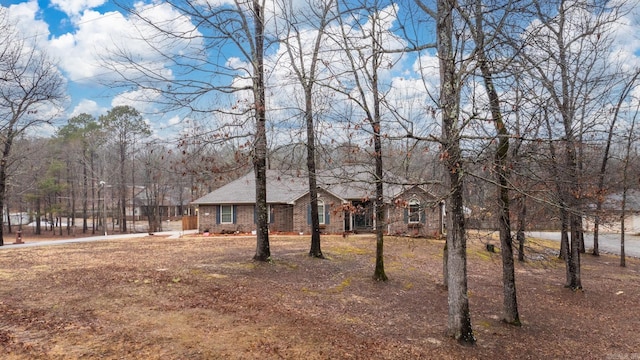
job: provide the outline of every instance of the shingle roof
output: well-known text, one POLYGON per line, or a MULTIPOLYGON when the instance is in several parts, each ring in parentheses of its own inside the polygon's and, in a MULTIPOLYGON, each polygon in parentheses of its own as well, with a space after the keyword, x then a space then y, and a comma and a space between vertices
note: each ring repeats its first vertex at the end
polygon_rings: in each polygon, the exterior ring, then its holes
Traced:
MULTIPOLYGON (((292 171, 267 170, 267 203, 290 203, 299 198, 308 192, 308 180, 305 174, 292 171)), ((255 191, 255 176, 252 171, 242 177, 229 183, 194 201, 193 204, 254 204, 256 200, 255 191)))
MULTIPOLYGON (((369 166, 349 166, 336 169, 320 171, 317 176, 317 186, 344 200, 357 200, 373 198, 375 193, 373 182, 375 178, 369 166)), ((292 203, 307 194, 309 190, 307 172, 297 171, 267 170, 267 203, 292 203)), ((193 202, 195 204, 255 204, 255 173, 250 172, 244 176, 225 185, 193 202)), ((401 185, 400 180, 396 183, 386 183, 383 188, 387 200, 392 199, 413 186, 401 185)), ((385 174, 386 180, 392 178, 385 174)))

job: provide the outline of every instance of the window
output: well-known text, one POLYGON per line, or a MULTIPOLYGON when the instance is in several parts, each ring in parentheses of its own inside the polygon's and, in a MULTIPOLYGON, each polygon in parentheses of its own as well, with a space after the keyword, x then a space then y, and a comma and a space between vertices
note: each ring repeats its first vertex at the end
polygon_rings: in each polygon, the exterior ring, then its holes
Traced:
POLYGON ((323 200, 318 199, 318 216, 319 224, 325 224, 325 205, 323 200))
POLYGON ((411 223, 419 223, 420 221, 420 203, 417 199, 413 199, 409 201, 408 216, 408 222, 411 223))
POLYGON ((220 223, 225 224, 229 224, 233 223, 234 214, 233 213, 233 206, 231 205, 221 205, 220 208, 220 223))
MULTIPOLYGON (((326 210, 328 210, 327 206, 323 200, 318 199, 317 203, 318 207, 318 221, 319 225, 328 225, 330 222, 330 213, 326 210)), ((311 208, 311 204, 307 204, 307 224, 312 225, 311 208)))

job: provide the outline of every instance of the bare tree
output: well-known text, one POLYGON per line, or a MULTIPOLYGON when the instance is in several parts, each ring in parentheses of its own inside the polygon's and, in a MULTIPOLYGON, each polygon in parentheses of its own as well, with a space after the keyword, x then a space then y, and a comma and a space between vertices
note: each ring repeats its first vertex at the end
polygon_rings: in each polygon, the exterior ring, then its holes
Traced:
POLYGON ((637 138, 634 132, 637 119, 640 114, 640 103, 638 103, 638 99, 635 99, 636 105, 635 111, 630 120, 625 149, 625 155, 623 160, 622 197, 620 221, 620 267, 626 267, 625 240, 625 234, 626 230, 625 225, 626 209, 627 195, 629 187, 628 181, 630 176, 629 172, 631 156, 633 145, 637 140, 637 138))
POLYGON ((613 115, 609 125, 601 163, 597 178, 596 199, 596 206, 594 220, 593 247, 592 255, 599 256, 599 233, 601 221, 601 216, 603 204, 606 195, 605 186, 605 178, 610 157, 610 152, 614 136, 615 129, 617 125, 621 109, 627 97, 634 87, 640 74, 640 69, 637 69, 633 75, 629 80, 625 80, 617 102, 609 111, 613 111, 613 115))
POLYGON ((525 42, 524 51, 519 53, 525 61, 528 74, 539 81, 544 92, 542 96, 548 99, 552 112, 549 121, 558 120, 549 124, 551 140, 561 145, 557 154, 562 157, 562 161, 557 163, 557 196, 563 218, 563 237, 568 245, 566 251, 567 287, 577 290, 582 288, 580 272, 580 257, 582 234, 583 195, 585 188, 581 155, 582 139, 594 104, 598 104, 603 95, 607 94, 611 75, 608 71, 605 55, 606 51, 607 37, 602 35, 610 31, 610 25, 618 19, 621 14, 621 8, 600 0, 584 0, 568 2, 559 0, 547 2, 535 1, 533 15, 541 21, 532 22, 521 37, 525 42), (559 130, 562 135, 559 140, 551 136, 559 130))
POLYGON ((285 28, 283 46, 285 46, 288 57, 288 63, 298 83, 302 88, 304 96, 304 104, 302 108, 302 112, 306 127, 306 162, 308 174, 310 205, 311 235, 311 244, 309 256, 320 258, 324 258, 321 249, 319 216, 318 215, 318 204, 316 152, 316 128, 314 119, 319 111, 314 105, 314 97, 320 75, 322 45, 325 39, 325 32, 332 19, 332 11, 336 4, 334 0, 326 1, 311 1, 300 8, 287 1, 282 2, 279 6, 285 16, 284 23, 285 28), (316 34, 312 37, 308 36, 310 28, 316 34))
POLYGON ((208 121, 216 120, 214 113, 222 114, 221 118, 230 121, 219 124, 214 139, 221 141, 243 137, 250 137, 252 159, 256 182, 256 202, 257 228, 255 260, 268 261, 270 257, 266 184, 267 151, 264 53, 267 42, 265 27, 268 10, 264 0, 243 0, 230 3, 220 2, 205 2, 194 0, 171 0, 157 6, 168 6, 173 17, 169 19, 156 19, 153 7, 140 6, 128 9, 147 31, 142 31, 139 38, 147 49, 155 54, 162 64, 172 68, 171 72, 164 71, 141 59, 124 44, 118 44, 118 48, 112 51, 112 58, 106 61, 114 71, 119 72, 125 80, 124 84, 152 91, 157 97, 152 101, 171 109, 190 110, 193 116, 203 116, 208 121))
POLYGON ((351 23, 357 24, 357 19, 361 17, 358 10, 363 9, 369 14, 365 19, 368 23, 353 27, 346 26, 344 19, 340 18, 341 24, 338 39, 348 65, 350 84, 341 90, 347 97, 362 113, 366 123, 370 128, 371 143, 373 144, 373 159, 374 163, 373 182, 375 186, 374 203, 376 242, 376 260, 373 278, 378 281, 384 281, 388 279, 384 267, 384 248, 385 212, 383 156, 382 138, 384 133, 382 127, 382 104, 384 96, 383 85, 380 80, 381 67, 392 62, 387 53, 391 50, 385 47, 391 37, 386 24, 390 15, 394 12, 393 5, 386 8, 377 0, 370 3, 364 1, 350 9, 350 4, 345 3, 345 8, 340 12, 347 17, 351 17, 351 23))
MULTIPOLYGON (((64 91, 65 83, 55 65, 44 52, 38 49, 19 34, 9 19, 6 8, 0 8, 0 131, 1 137, 0 144, 2 153, 0 160, 0 209, 4 209, 6 187, 9 174, 10 158, 15 139, 29 129, 48 123, 52 120, 51 107, 55 108, 62 103, 65 95, 64 91)), ((4 243, 2 226, 0 226, 0 246, 4 243)))
MULTIPOLYGON (((509 140, 510 136, 503 116, 501 100, 494 78, 497 71, 492 64, 499 64, 499 61, 492 61, 489 51, 500 46, 494 43, 498 32, 502 32, 508 17, 515 12, 514 4, 510 2, 500 5, 500 12, 504 17, 491 20, 492 33, 486 30, 485 23, 488 19, 484 16, 486 12, 498 11, 484 4, 480 1, 475 1, 471 14, 467 14, 464 9, 460 9, 461 15, 465 18, 475 43, 475 56, 484 84, 487 94, 489 111, 495 127, 497 138, 497 145, 492 168, 496 173, 498 209, 498 223, 503 269, 503 314, 505 322, 520 326, 520 322, 517 301, 510 215, 510 175, 508 159, 509 153, 509 140)), ((502 53, 496 55, 502 57, 502 53)))
POLYGON ((439 106, 442 118, 441 158, 447 173, 446 180, 447 195, 446 208, 446 224, 447 232, 444 259, 444 278, 448 291, 448 335, 462 343, 471 344, 475 342, 471 321, 467 291, 467 237, 465 223, 463 182, 464 184, 464 163, 461 146, 462 128, 460 114, 462 89, 465 77, 469 74, 468 59, 464 59, 463 45, 464 40, 457 36, 456 23, 460 18, 456 13, 456 2, 449 0, 437 0, 435 11, 422 2, 416 1, 422 10, 436 21, 436 38, 440 79, 439 106))

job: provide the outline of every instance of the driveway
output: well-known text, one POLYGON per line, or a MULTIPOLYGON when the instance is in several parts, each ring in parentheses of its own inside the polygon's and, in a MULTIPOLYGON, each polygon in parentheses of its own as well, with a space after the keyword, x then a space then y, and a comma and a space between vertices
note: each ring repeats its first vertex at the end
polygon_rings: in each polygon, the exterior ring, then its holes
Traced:
MULTIPOLYGON (((57 240, 35 241, 30 241, 23 244, 5 244, 4 246, 0 246, 0 250, 5 249, 29 247, 39 246, 56 245, 97 241, 113 240, 126 239, 149 236, 149 233, 133 233, 131 234, 122 234, 102 236, 83 237, 57 240)), ((186 234, 197 233, 197 230, 188 230, 184 231, 173 231, 157 232, 153 235, 162 236, 168 236, 172 238, 178 238, 181 236, 186 234)))
MULTIPOLYGON (((620 234, 608 233, 599 233, 599 249, 601 253, 620 254, 620 234)), ((629 234, 625 234, 625 252, 626 256, 636 257, 640 257, 640 236, 629 234)), ((560 241, 560 232, 527 232, 527 236, 545 239, 549 240, 560 241)), ((584 236, 586 249, 589 254, 593 247, 593 233, 585 233, 584 236)))

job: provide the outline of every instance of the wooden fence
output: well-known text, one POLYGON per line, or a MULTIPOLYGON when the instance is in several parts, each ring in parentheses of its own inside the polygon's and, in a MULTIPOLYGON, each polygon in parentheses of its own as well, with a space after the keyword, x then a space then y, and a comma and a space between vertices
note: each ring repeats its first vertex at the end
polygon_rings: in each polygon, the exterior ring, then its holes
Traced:
POLYGON ((198 224, 197 220, 197 216, 183 216, 182 219, 182 229, 185 230, 192 230, 197 229, 197 224, 198 224))

